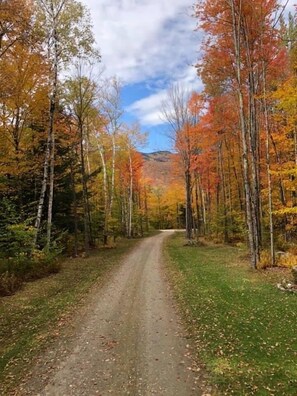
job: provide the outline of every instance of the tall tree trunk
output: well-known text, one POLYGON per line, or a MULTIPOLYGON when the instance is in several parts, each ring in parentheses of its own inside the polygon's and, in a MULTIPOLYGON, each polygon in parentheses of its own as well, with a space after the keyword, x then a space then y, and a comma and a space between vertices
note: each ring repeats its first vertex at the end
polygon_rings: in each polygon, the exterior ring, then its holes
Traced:
MULTIPOLYGON (((231 167, 231 162, 229 154, 228 156, 228 182, 227 180, 228 192, 229 210, 230 217, 229 215, 230 227, 231 228, 230 232, 232 235, 233 237, 233 219, 234 221, 233 215, 234 211, 233 202, 233 191, 232 187, 233 187, 231 176, 232 172, 231 167)), ((227 147, 226 138, 225 140, 225 145, 227 149, 227 147)))
POLYGON ((73 206, 74 226, 74 256, 77 257, 78 253, 78 225, 77 206, 77 197, 75 187, 75 175, 72 160, 71 158, 70 165, 70 170, 71 182, 72 192, 73 206))
POLYGON ((50 175, 49 192, 48 207, 47 232, 46 249, 49 250, 51 241, 52 217, 52 212, 54 189, 54 172, 55 150, 55 146, 54 125, 56 109, 58 75, 57 40, 56 33, 54 33, 55 41, 55 57, 52 83, 53 83, 50 99, 49 116, 49 123, 47 140, 43 172, 43 178, 36 219, 35 226, 34 248, 36 247, 38 234, 40 229, 46 191, 47 187, 49 168, 50 166, 50 175))
POLYGON ((52 220, 52 213, 54 193, 54 178, 55 156, 55 146, 54 123, 55 111, 56 103, 55 105, 56 99, 56 92, 51 99, 50 124, 51 135, 50 150, 50 168, 49 189, 48 208, 47 231, 47 237, 46 248, 48 252, 50 249, 51 242, 52 220))
MULTIPOLYGON (((36 247, 37 239, 40 228, 46 190, 47 189, 48 175, 48 167, 50 166, 49 196, 48 203, 47 231, 46 248, 49 252, 51 241, 52 219, 52 213, 54 189, 54 171, 55 149, 55 144, 54 125, 56 108, 58 77, 58 72, 59 52, 58 45, 59 41, 56 24, 56 19, 53 2, 50 3, 50 12, 53 19, 53 28, 51 36, 48 38, 53 40, 53 61, 52 68, 53 66, 52 75, 52 86, 50 98, 49 117, 49 124, 44 166, 43 178, 35 225, 34 249, 36 247)), ((50 44, 48 50, 48 55, 49 61, 51 64, 51 55, 50 44)))
POLYGON ((84 151, 83 138, 83 125, 80 121, 78 127, 79 131, 80 143, 81 170, 83 197, 83 201, 84 233, 84 246, 86 255, 90 254, 89 253, 90 243, 90 231, 89 218, 88 197, 88 193, 86 176, 85 165, 84 151))
POLYGON ((219 148, 219 166, 222 183, 222 189, 223 203, 224 223, 224 241, 226 244, 229 240, 228 222, 227 203, 226 191, 225 174, 223 166, 223 164, 222 143, 220 143, 219 148))
POLYGON ((111 217, 112 211, 113 203, 115 187, 115 166, 116 150, 115 131, 112 135, 112 163, 111 182, 110 200, 109 211, 110 212, 109 214, 111 217))
POLYGON ((197 226, 197 230, 199 236, 201 233, 201 219, 199 203, 199 199, 198 184, 198 178, 196 173, 195 178, 195 200, 196 208, 197 226))
POLYGON ((128 232, 127 219, 127 210, 126 199, 126 195, 123 188, 121 196, 121 220, 122 230, 122 234, 127 236, 128 232))
MULTIPOLYGON (((249 80, 248 93, 250 105, 249 108, 249 127, 247 131, 250 155, 250 165, 251 177, 250 181, 251 199, 251 207, 253 223, 256 256, 260 259, 260 249, 262 244, 261 225, 261 211, 260 188, 260 182, 259 165, 260 161, 259 148, 259 136, 257 116, 257 111, 255 101, 255 84, 253 71, 249 73, 249 80)), ((253 68, 251 61, 249 61, 249 69, 253 68)), ((247 52, 249 53, 249 48, 247 52)))
POLYGON ((145 185, 144 188, 144 201, 145 217, 145 229, 148 234, 149 231, 149 220, 148 207, 147 194, 147 190, 145 185))
MULTIPOLYGON (((280 176, 279 178, 279 182, 280 198, 282 205, 286 207, 287 203, 284 185, 282 177, 280 176)), ((281 166, 282 164, 280 157, 275 140, 274 139, 272 134, 270 132, 270 140, 272 144, 273 149, 275 154, 278 165, 281 166)), ((297 167, 297 162, 296 165, 297 167)))
POLYGON ((103 182, 104 202, 104 226, 103 233, 104 245, 107 245, 108 241, 109 225, 109 200, 108 187, 107 170, 105 158, 103 148, 102 146, 98 145, 102 166, 103 174, 103 182))
POLYGON ((129 170, 130 176, 129 195, 129 201, 128 206, 129 204, 128 219, 128 238, 131 238, 132 234, 132 221, 133 203, 133 170, 131 154, 130 149, 129 151, 129 170))
POLYGON ((235 0, 230 0, 230 4, 232 13, 232 18, 233 38, 235 54, 237 87, 237 90, 239 105, 241 135, 241 139, 243 154, 243 168, 246 204, 246 216, 248 231, 248 237, 251 256, 251 266, 256 269, 259 259, 259 258, 254 237, 254 222, 256 220, 252 214, 251 192, 249 178, 249 169, 248 152, 247 135, 245 118, 243 94, 242 89, 241 62, 240 40, 241 20, 241 0, 239 6, 239 10, 235 10, 235 0))
MULTIPOLYGON (((49 125, 50 135, 50 170, 49 191, 48 208, 47 227, 47 231, 46 250, 49 251, 51 243, 52 221, 52 213, 54 194, 54 178, 55 156, 55 135, 54 126, 56 110, 57 95, 58 75, 59 50, 58 45, 59 40, 57 31, 56 22, 55 16, 53 19, 54 26, 53 27, 53 40, 54 44, 53 61, 53 83, 51 96, 50 101, 49 125)), ((53 2, 51 2, 51 13, 54 17, 54 6, 53 2)))
MULTIPOLYGON (((242 184, 239 180, 238 174, 237 171, 235 164, 234 158, 234 154, 231 149, 230 145, 225 140, 225 144, 228 154, 228 161, 232 160, 231 161, 232 164, 229 165, 232 169, 236 182, 238 197, 240 205, 240 209, 243 211, 244 209, 242 193, 242 184)), ((230 180, 231 178, 231 173, 230 175, 230 180)))
POLYGON ((42 215, 43 211, 44 204, 46 191, 47 187, 48 175, 49 164, 50 154, 50 148, 51 136, 50 131, 48 128, 48 133, 46 146, 44 163, 43 168, 43 178, 42 182, 41 189, 38 206, 37 210, 37 214, 35 222, 35 231, 34 235, 33 248, 36 248, 37 244, 37 240, 39 231, 40 231, 42 215))
POLYGON ((267 172, 268 192, 268 204, 269 220, 270 242, 270 246, 271 262, 272 266, 275 266, 275 257, 274 234, 273 215, 272 192, 272 181, 270 167, 270 131, 268 115, 267 97, 266 82, 266 71, 265 66, 263 61, 262 69, 263 77, 263 97, 264 117, 265 121, 266 143, 266 168, 267 172))
POLYGON ((258 115, 256 103, 256 88, 254 65, 251 52, 248 27, 245 19, 242 19, 242 25, 243 35, 246 51, 246 59, 249 72, 248 77, 248 85, 249 115, 248 119, 249 119, 247 134, 249 143, 250 159, 250 165, 251 177, 250 181, 251 201, 251 208, 253 223, 255 248, 255 252, 258 261, 260 258, 260 250, 262 243, 261 220, 261 206, 260 183, 260 169, 259 165, 260 161, 259 142, 259 136, 258 115))
POLYGON ((187 166, 185 174, 185 178, 186 196, 186 238, 190 240, 191 238, 192 240, 193 221, 192 210, 192 204, 191 183, 191 175, 189 166, 187 166))
MULTIPOLYGON (((221 181, 219 177, 216 183, 216 226, 216 238, 218 238, 219 229, 220 219, 220 201, 221 195, 220 197, 221 185, 221 181)), ((220 174, 220 168, 219 164, 220 160, 219 161, 220 154, 218 153, 216 168, 216 172, 219 176, 220 174)))
POLYGON ((139 216, 138 214, 139 220, 139 226, 140 236, 143 237, 143 223, 142 208, 142 204, 141 193, 140 186, 138 186, 138 210, 139 216))
POLYGON ((203 190, 202 185, 200 178, 200 177, 199 173, 197 176, 198 186, 199 193, 201 206, 202 218, 202 225, 203 223, 202 232, 204 236, 205 236, 207 232, 207 217, 206 212, 207 214, 205 199, 205 194, 203 190))

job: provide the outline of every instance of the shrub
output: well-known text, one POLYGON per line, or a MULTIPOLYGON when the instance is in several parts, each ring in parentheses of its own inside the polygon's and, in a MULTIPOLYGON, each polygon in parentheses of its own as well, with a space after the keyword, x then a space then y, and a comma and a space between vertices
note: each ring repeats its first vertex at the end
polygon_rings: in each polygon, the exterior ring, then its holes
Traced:
POLYGON ((34 250, 30 257, 28 257, 23 253, 18 255, 18 257, 13 257, 0 261, 0 295, 11 295, 19 289, 24 281, 32 281, 59 272, 62 264, 58 261, 56 253, 54 252, 47 254, 43 251, 34 250))
POLYGON ((61 252, 60 246, 64 246, 61 240, 66 234, 62 233, 53 241, 51 251, 47 252, 44 250, 33 250, 33 244, 35 232, 35 228, 27 224, 26 222, 20 223, 17 218, 11 207, 7 206, 9 221, 0 214, 0 249, 1 253, 0 262, 0 295, 8 295, 12 294, 19 289, 24 281, 32 281, 60 271, 60 264, 57 259, 61 252))
MULTIPOLYGON (((281 252, 276 252, 276 266, 281 267, 292 268, 297 265, 297 255, 294 255, 288 252, 284 252, 280 251, 281 252)), ((263 250, 261 253, 260 262, 258 266, 259 269, 263 269, 267 268, 272 267, 271 258, 271 254, 269 250, 263 250)))
POLYGON ((22 283, 21 279, 14 274, 7 271, 1 274, 0 275, 0 296, 7 296, 12 294, 16 291, 21 288, 22 283))
POLYGON ((262 250, 260 256, 260 261, 258 265, 258 269, 265 269, 271 267, 272 267, 272 265, 271 254, 269 250, 262 250))
POLYGON ((2 234, 0 240, 0 247, 2 252, 5 257, 18 257, 25 256, 29 257, 31 253, 33 240, 34 236, 34 227, 29 226, 25 223, 20 223, 18 224, 11 224, 6 226, 6 230, 5 234, 2 234))
POLYGON ((290 268, 292 268, 295 266, 297 266, 297 256, 289 253, 284 253, 286 254, 281 255, 279 259, 279 266, 290 268))

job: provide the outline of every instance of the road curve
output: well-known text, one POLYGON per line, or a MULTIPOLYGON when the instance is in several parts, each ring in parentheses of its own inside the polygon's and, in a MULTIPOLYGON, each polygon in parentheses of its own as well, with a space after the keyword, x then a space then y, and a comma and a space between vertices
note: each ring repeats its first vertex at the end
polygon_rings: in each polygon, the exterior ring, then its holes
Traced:
POLYGON ((67 351, 62 352, 58 360, 49 372, 48 376, 43 375, 42 388, 34 389, 35 384, 34 377, 30 382, 29 394, 64 396, 69 395, 81 396, 134 395, 159 395, 178 396, 201 395, 195 383, 195 374, 191 369, 191 363, 183 331, 173 306, 167 284, 162 272, 162 243, 170 232, 163 232, 156 236, 145 239, 128 255, 125 261, 106 284, 92 295, 88 306, 75 330, 75 334, 67 351))

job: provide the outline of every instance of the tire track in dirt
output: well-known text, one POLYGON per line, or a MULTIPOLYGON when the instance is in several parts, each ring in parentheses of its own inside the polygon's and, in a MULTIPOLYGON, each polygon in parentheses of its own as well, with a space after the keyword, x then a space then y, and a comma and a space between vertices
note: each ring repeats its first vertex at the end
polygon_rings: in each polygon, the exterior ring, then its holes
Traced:
POLYGON ((57 357, 53 359, 50 352, 46 353, 38 365, 51 368, 42 373, 42 369, 36 370, 28 384, 24 386, 22 394, 57 396, 110 395, 160 395, 177 396, 200 395, 199 380, 191 369, 192 364, 183 330, 172 303, 169 290, 162 272, 162 244, 169 232, 165 232, 144 240, 128 255, 125 261, 106 284, 92 295, 84 313, 75 327, 75 333, 66 349, 56 352, 57 357))

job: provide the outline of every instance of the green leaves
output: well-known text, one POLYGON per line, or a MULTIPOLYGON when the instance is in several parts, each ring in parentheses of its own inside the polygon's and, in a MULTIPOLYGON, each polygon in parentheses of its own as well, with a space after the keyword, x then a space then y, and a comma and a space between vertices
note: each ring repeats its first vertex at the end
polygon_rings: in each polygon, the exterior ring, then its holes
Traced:
POLYGON ((65 65, 72 61, 74 57, 79 58, 85 58, 92 57, 98 60, 100 59, 99 51, 95 47, 95 43, 89 11, 81 2, 74 0, 36 0, 37 8, 37 18, 39 26, 39 30, 43 37, 47 52, 50 58, 58 54, 59 63, 65 65))

